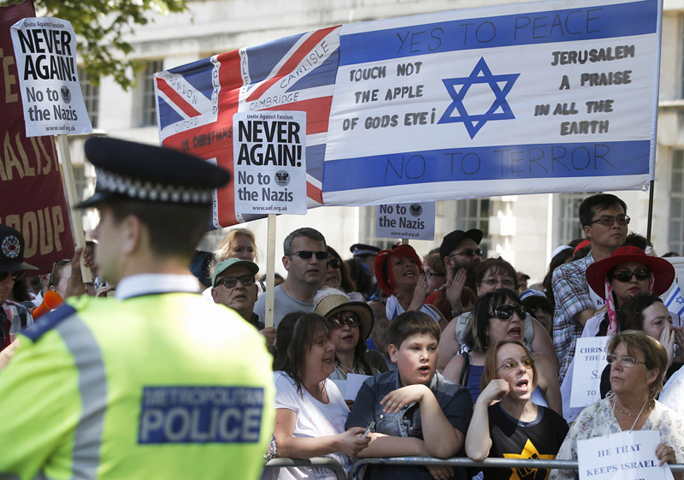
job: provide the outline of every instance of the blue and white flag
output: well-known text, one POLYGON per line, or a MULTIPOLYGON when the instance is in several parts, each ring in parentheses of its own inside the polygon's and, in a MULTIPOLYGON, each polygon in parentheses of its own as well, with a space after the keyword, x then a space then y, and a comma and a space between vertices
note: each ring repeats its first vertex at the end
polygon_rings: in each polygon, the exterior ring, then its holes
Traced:
POLYGON ((340 37, 340 54, 329 124, 323 176, 323 204, 328 205, 363 205, 428 201, 510 194, 591 191, 646 188, 654 161, 662 1, 574 0, 500 6, 476 10, 463 10, 342 26, 340 37))
POLYGON ((675 313, 681 317, 684 312, 684 297, 678 283, 665 300, 665 304, 670 312, 675 313))

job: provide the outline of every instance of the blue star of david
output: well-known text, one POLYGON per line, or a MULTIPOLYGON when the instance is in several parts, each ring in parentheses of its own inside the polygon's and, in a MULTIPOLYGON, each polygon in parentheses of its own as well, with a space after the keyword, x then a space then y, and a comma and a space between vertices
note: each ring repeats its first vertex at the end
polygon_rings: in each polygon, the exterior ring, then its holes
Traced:
POLYGON ((680 297, 679 296, 676 300, 677 303, 680 304, 684 303, 684 298, 680 297))
POLYGON ((444 123, 463 122, 472 140, 482 127, 489 121, 514 119, 515 117, 505 97, 510 91, 520 74, 493 75, 485 61, 482 57, 468 77, 441 79, 453 101, 437 123, 444 123), (495 96, 495 100, 486 113, 479 115, 470 115, 462 102, 473 84, 488 84, 495 96), (459 112, 457 116, 451 116, 455 109, 459 112), (459 92, 456 88, 456 85, 462 85, 459 92))

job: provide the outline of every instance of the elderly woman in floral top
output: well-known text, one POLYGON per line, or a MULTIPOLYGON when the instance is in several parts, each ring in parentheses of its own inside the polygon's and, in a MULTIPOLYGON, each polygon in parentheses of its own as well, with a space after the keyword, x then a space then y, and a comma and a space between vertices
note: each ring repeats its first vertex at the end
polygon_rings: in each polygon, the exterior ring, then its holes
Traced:
MULTIPOLYGON (((610 380, 612 391, 606 398, 584 409, 573 424, 555 459, 577 460, 577 442, 581 440, 634 430, 657 430, 660 434, 660 440, 655 453, 661 465, 667 462, 684 463, 684 419, 675 412, 654 399, 662 389, 663 379, 668 363, 667 354, 664 347, 656 340, 639 331, 628 330, 613 337, 608 346, 608 360, 611 365, 610 380)), ((551 473, 550 480, 576 478, 576 473, 570 470, 556 470, 551 473)))

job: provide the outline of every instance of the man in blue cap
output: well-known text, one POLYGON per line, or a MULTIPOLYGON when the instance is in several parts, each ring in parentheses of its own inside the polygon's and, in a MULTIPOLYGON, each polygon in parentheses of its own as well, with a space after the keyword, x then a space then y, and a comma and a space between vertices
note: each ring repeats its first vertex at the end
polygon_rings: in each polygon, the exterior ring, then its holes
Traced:
POLYGON ((192 255, 210 220, 213 191, 227 184, 229 172, 179 151, 106 138, 90 138, 85 145, 86 156, 96 168, 98 180, 94 196, 80 204, 80 208, 97 207, 101 219, 92 236, 100 242, 95 256, 101 276, 116 287, 116 299, 79 297, 47 315, 19 337, 19 348, 0 376, 0 446, 0 473, 11 478, 163 479, 257 478, 263 465, 262 455, 272 433, 274 389, 270 361, 262 336, 234 312, 207 302, 198 293, 198 283, 188 270, 192 255))

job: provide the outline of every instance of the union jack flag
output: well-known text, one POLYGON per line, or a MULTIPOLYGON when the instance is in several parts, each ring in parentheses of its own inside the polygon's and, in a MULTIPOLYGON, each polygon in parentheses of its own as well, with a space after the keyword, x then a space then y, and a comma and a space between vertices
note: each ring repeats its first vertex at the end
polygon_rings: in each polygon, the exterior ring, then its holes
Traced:
MULTIPOLYGON (((336 26, 281 39, 275 41, 218 55, 156 74, 155 79, 159 131, 162 145, 182 150, 215 163, 233 172, 232 118, 236 112, 252 112, 268 110, 303 111, 307 113, 306 157, 307 167, 307 195, 309 208, 322 205, 323 164, 327 139, 328 123, 339 62, 340 27, 336 26)), ((264 215, 236 215, 234 209, 234 191, 232 184, 218 191, 214 211, 214 227, 219 228, 256 219, 264 215)))

